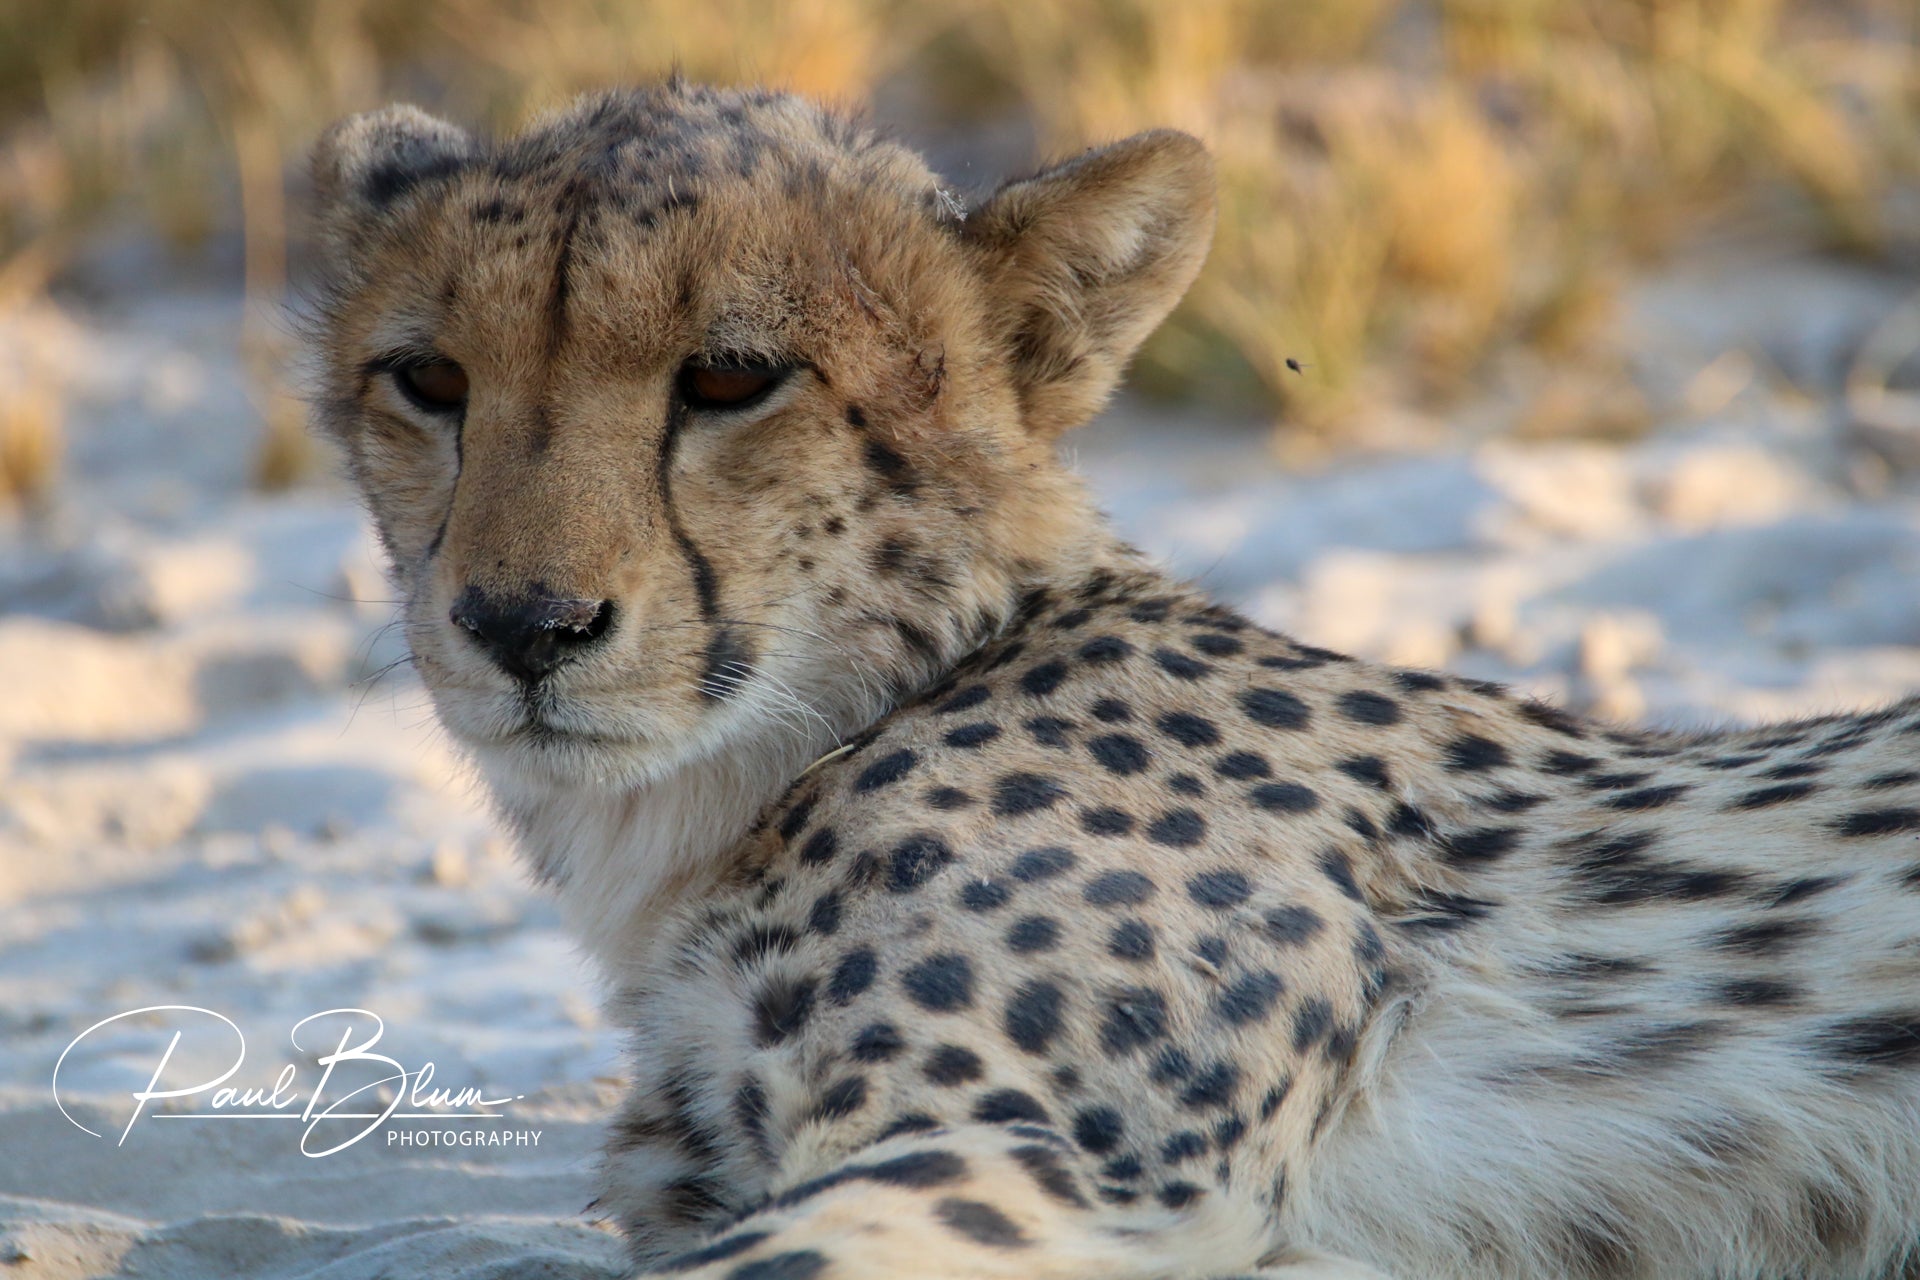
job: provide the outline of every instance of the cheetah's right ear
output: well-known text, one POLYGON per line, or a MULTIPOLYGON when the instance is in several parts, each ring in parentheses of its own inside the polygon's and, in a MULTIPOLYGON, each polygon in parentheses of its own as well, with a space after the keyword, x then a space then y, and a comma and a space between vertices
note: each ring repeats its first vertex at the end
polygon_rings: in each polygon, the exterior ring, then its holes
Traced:
POLYGON ((1181 298, 1200 268, 1211 239, 1214 217, 1213 165, 1202 143, 1185 133, 1157 129, 1091 152, 1005 186, 965 220, 963 236, 982 253, 989 282, 992 321, 1007 344, 1027 428, 1049 437, 1081 424, 1095 413, 1114 389, 1132 353, 1181 298))
POLYGON ((473 161, 479 149, 472 136, 457 126, 411 106, 396 105, 346 118, 329 128, 315 145, 311 166, 322 233, 335 253, 350 247, 350 228, 382 213, 423 182, 455 173, 473 161))

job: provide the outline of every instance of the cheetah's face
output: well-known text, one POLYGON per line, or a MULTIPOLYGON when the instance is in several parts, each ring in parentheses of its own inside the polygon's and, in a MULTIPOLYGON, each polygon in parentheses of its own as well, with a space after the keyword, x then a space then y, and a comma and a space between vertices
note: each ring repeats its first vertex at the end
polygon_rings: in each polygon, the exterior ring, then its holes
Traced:
POLYGON ((483 758, 559 779, 630 784, 756 730, 821 738, 865 719, 1001 624, 1018 579, 1071 533, 1074 498, 1047 441, 1097 408, 1132 348, 1179 296, 1205 249, 1211 206, 1204 153, 1182 135, 1147 135, 1008 188, 965 220, 916 156, 791 98, 670 87, 596 99, 512 142, 490 145, 408 107, 353 118, 332 130, 315 156, 325 257, 323 421, 345 443, 405 598, 407 639, 445 725, 483 758))

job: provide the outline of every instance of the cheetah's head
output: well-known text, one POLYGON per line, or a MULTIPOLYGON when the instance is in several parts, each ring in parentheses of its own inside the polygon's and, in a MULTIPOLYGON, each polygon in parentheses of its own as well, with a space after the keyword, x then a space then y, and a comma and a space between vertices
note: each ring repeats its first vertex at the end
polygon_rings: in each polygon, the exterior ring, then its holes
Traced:
POLYGON ((1196 274, 1212 228, 1211 166, 1197 141, 1170 131, 1144 134, 1005 186, 965 216, 917 156, 799 98, 674 85, 592 98, 508 142, 487 142, 409 107, 388 108, 335 125, 314 157, 322 250, 320 419, 344 444, 404 595, 407 639, 444 724, 486 764, 577 783, 635 784, 750 734, 791 736, 810 749, 861 723, 1003 625, 1021 589, 1086 538, 1084 499, 1054 458, 1050 439, 1096 411, 1132 352, 1196 274))

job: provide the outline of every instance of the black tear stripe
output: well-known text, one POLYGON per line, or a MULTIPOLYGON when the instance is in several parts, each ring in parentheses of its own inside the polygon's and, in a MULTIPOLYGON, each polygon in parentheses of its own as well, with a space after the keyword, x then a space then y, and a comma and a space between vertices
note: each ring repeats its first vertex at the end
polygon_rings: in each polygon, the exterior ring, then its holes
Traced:
POLYGON ((430 563, 441 549, 450 523, 451 513, 457 493, 458 484, 464 469, 464 435, 465 413, 464 407, 455 426, 454 438, 456 468, 446 507, 438 526, 423 556, 423 563, 430 563))
POLYGON ((712 703, 726 700, 750 679, 755 655, 750 643, 736 629, 719 622, 717 578, 710 562, 683 529, 672 498, 671 472, 677 443, 686 419, 685 408, 677 405, 669 408, 658 464, 658 483, 661 501, 670 534, 688 564, 701 620, 710 627, 700 688, 701 698, 712 703))

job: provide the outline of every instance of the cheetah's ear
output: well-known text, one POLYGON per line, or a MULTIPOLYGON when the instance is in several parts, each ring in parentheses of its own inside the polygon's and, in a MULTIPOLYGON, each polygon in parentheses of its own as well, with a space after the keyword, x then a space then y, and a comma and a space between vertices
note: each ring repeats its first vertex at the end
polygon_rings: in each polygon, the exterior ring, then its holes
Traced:
POLYGON ((1214 218, 1213 164, 1201 142, 1185 133, 1156 129, 1007 184, 964 222, 964 235, 986 259, 993 321, 1007 344, 1026 423, 1035 434, 1051 436, 1081 424, 1097 411, 1114 388, 1134 350, 1174 307, 1196 276, 1210 243, 1214 218))
POLYGON ((420 183, 457 172, 471 162, 479 151, 473 138, 461 128, 409 105, 396 105, 346 118, 329 128, 314 147, 312 170, 322 234, 334 250, 348 249, 353 226, 385 211, 420 183))

